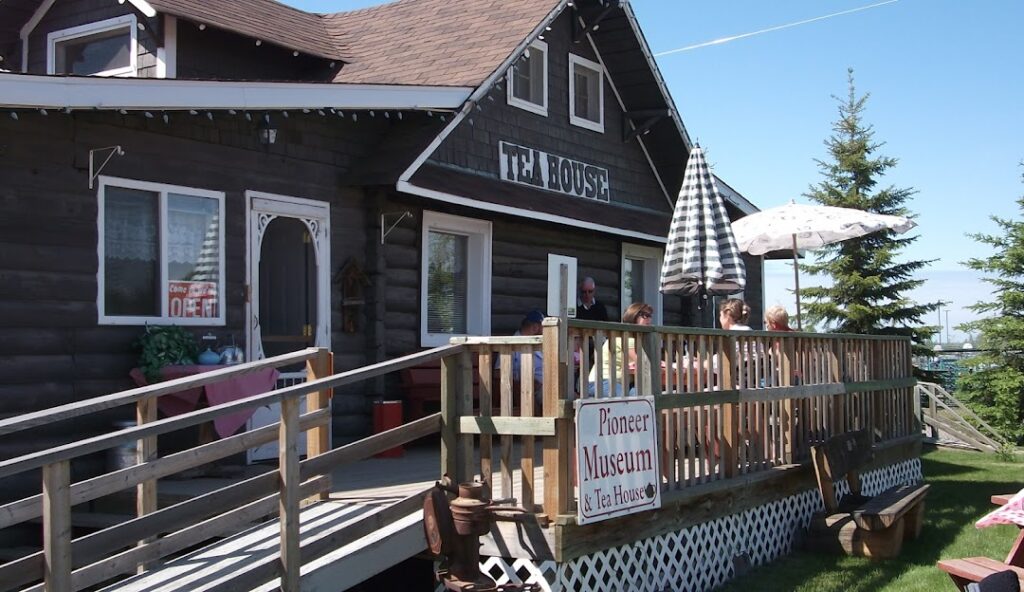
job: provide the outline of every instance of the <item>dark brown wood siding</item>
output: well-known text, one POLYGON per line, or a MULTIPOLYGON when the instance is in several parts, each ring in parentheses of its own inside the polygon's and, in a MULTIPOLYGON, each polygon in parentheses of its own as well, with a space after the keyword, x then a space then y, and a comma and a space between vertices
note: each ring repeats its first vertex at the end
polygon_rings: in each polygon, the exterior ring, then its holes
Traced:
MULTIPOLYGON (((148 24, 128 3, 123 4, 106 0, 79 0, 71 2, 55 2, 38 24, 29 37, 29 48, 28 73, 45 74, 47 70, 48 34, 52 32, 131 14, 135 15, 139 23, 148 24)), ((138 50, 137 65, 138 77, 156 77, 156 59, 158 43, 148 28, 144 30, 137 30, 138 50)))
POLYGON ((342 64, 336 62, 333 69, 329 60, 303 54, 293 55, 293 51, 267 43, 257 46, 255 39, 212 28, 200 31, 196 23, 179 19, 177 45, 177 78, 210 79, 305 81, 328 81, 342 64))
MULTIPOLYGON (((277 144, 266 148, 257 142, 254 122, 218 111, 213 118, 174 113, 165 124, 160 116, 107 113, 41 113, 24 111, 18 118, 0 117, 0 290, 0 414, 26 412, 132 387, 127 373, 137 362, 132 346, 143 327, 97 325, 97 194, 88 188, 88 149, 120 144, 126 153, 110 160, 103 175, 220 191, 226 193, 226 326, 195 327, 196 334, 211 331, 218 337, 244 339, 245 267, 246 232, 244 191, 251 190, 325 201, 331 203, 332 273, 351 257, 363 263, 369 236, 363 190, 342 185, 342 180, 370 150, 389 122, 365 117, 358 122, 298 113, 277 122, 280 132, 277 144)), ((337 370, 350 369, 366 364, 365 316, 355 333, 344 333, 336 284, 332 286, 332 346, 337 370)), ((369 391, 363 385, 339 391, 334 400, 338 438, 353 437, 368 432, 369 391)))
MULTIPOLYGON (((529 310, 546 308, 548 253, 577 257, 579 278, 593 276, 598 286, 599 299, 607 307, 611 318, 617 318, 620 307, 619 289, 621 272, 622 240, 609 235, 516 217, 496 215, 469 208, 456 207, 438 202, 430 203, 410 196, 389 192, 387 200, 383 202, 383 211, 394 213, 409 211, 414 218, 401 221, 388 235, 383 248, 383 264, 375 272, 382 276, 386 312, 383 322, 387 336, 386 355, 392 357, 420 350, 420 265, 423 210, 427 210, 492 221, 492 257, 491 328, 494 335, 511 335, 529 310)), ((672 325, 689 324, 693 318, 689 309, 694 303, 676 296, 666 296, 664 300, 665 322, 672 325)))
MULTIPOLYGON (((431 161, 497 180, 499 176, 499 141, 505 141, 608 169, 611 189, 610 200, 599 213, 588 217, 589 221, 615 226, 616 217, 624 210, 642 210, 671 216, 671 206, 637 140, 623 143, 623 113, 606 75, 604 86, 604 133, 569 124, 568 57, 571 53, 597 62, 597 56, 588 42, 573 43, 570 15, 563 15, 556 20, 544 37, 548 47, 548 113, 546 117, 507 104, 507 81, 503 78, 458 126, 430 157, 431 161)), ((537 191, 550 199, 553 209, 581 198, 544 191, 537 191)), ((685 164, 685 154, 679 157, 680 168, 685 164)), ((475 199, 487 200, 487 196, 469 196, 475 199)))

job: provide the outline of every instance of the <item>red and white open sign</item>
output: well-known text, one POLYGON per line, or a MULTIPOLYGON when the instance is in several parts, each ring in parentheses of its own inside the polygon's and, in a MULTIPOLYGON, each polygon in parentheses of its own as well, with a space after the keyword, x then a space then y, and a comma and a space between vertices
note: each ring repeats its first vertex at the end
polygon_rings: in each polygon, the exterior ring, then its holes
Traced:
POLYGON ((658 426, 653 396, 576 400, 577 458, 579 497, 577 520, 580 525, 661 507, 657 435, 658 426))
POLYGON ((170 317, 177 318, 216 318, 218 314, 218 307, 217 286, 216 282, 196 281, 171 281, 168 285, 168 312, 170 317))

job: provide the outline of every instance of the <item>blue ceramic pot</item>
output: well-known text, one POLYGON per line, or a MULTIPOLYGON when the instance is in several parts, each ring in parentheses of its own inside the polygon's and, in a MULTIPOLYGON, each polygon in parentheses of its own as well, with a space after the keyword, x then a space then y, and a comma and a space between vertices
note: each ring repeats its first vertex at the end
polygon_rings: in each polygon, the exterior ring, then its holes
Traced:
POLYGON ((220 361, 220 355, 208 347, 206 350, 199 354, 198 359, 198 363, 202 365, 217 365, 220 361))

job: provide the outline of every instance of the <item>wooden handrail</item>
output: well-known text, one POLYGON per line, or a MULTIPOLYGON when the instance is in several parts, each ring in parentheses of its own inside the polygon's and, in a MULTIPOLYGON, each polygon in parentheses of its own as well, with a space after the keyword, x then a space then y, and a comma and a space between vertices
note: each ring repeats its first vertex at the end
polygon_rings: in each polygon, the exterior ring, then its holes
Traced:
POLYGON ((174 379, 159 383, 84 400, 0 420, 0 436, 59 421, 78 417, 159 396, 218 382, 265 368, 279 367, 305 361, 316 356, 319 350, 315 347, 300 351, 214 370, 191 376, 174 379))
POLYGON ((870 335, 835 333, 780 332, 757 330, 738 332, 719 329, 712 329, 693 327, 686 327, 626 324, 621 322, 597 321, 569 319, 569 329, 588 329, 606 331, 626 331, 638 333, 655 333, 675 335, 736 336, 781 338, 785 337, 808 338, 827 340, 841 340, 853 337, 861 341, 909 341, 910 337, 895 335, 870 335))
MULTIPOLYGON (((74 568, 78 569, 124 547, 126 541, 142 540, 146 535, 155 532, 174 532, 205 520, 224 511, 271 498, 274 504, 282 504, 286 498, 278 493, 279 475, 275 472, 267 472, 221 488, 76 540, 69 544, 74 547, 74 568)), ((301 498, 323 487, 322 480, 333 470, 346 464, 367 458, 396 446, 436 433, 440 430, 440 413, 431 415, 298 463, 293 481, 302 485, 295 495, 301 498), (315 488, 311 484, 311 480, 320 480, 315 488)), ((39 571, 44 565, 44 555, 41 551, 0 566, 0 582, 15 582, 15 586, 33 582, 42 575, 39 571)), ((207 536, 213 536, 221 532, 207 529, 207 536)), ((265 505, 265 514, 273 511, 273 505, 265 505)), ((146 555, 149 560, 157 557, 146 555)))
MULTIPOLYGON (((238 434, 194 448, 171 454, 144 464, 136 465, 72 484, 70 490, 70 502, 72 506, 114 493, 150 480, 157 479, 222 458, 245 451, 250 448, 274 441, 277 437, 278 427, 276 423, 238 434)), ((0 506, 0 529, 40 517, 42 510, 42 494, 37 494, 0 506)), ((331 417, 326 409, 304 415, 299 423, 303 430, 317 425, 327 425, 331 417)))
POLYGON ((464 345, 449 345, 329 376, 322 379, 302 383, 209 408, 202 409, 149 423, 31 453, 0 462, 0 478, 37 468, 62 460, 67 460, 116 446, 123 443, 161 434, 206 422, 221 416, 249 408, 276 403, 288 398, 297 398, 306 394, 355 383, 408 367, 448 356, 463 350, 464 345))

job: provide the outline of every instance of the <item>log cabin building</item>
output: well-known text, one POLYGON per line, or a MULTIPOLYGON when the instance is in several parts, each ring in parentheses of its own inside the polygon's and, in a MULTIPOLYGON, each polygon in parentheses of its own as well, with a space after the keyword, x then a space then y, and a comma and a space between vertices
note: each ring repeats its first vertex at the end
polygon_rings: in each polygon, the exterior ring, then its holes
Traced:
MULTIPOLYGON (((178 325, 242 345, 250 358, 316 345, 330 347, 338 370, 358 367, 446 342, 452 335, 510 334, 526 311, 546 308, 549 254, 574 257, 579 277, 592 276, 613 317, 637 299, 653 303, 659 325, 705 326, 694 300, 657 293, 660 260, 691 141, 628 3, 616 0, 406 0, 339 14, 311 14, 268 0, 3 0, 0 4, 0 398, 0 414, 24 413, 128 388, 137 356, 132 345, 147 325, 178 325)), ((376 392, 337 392, 333 401, 335 440, 349 440, 368 433, 370 400, 400 397, 400 391, 381 381, 376 392)), ((750 259, 746 295, 755 325, 761 319, 761 265, 750 259)), ((723 182, 733 219, 757 209, 723 182)), ((8 457, 21 443, 8 443, 8 457)))

